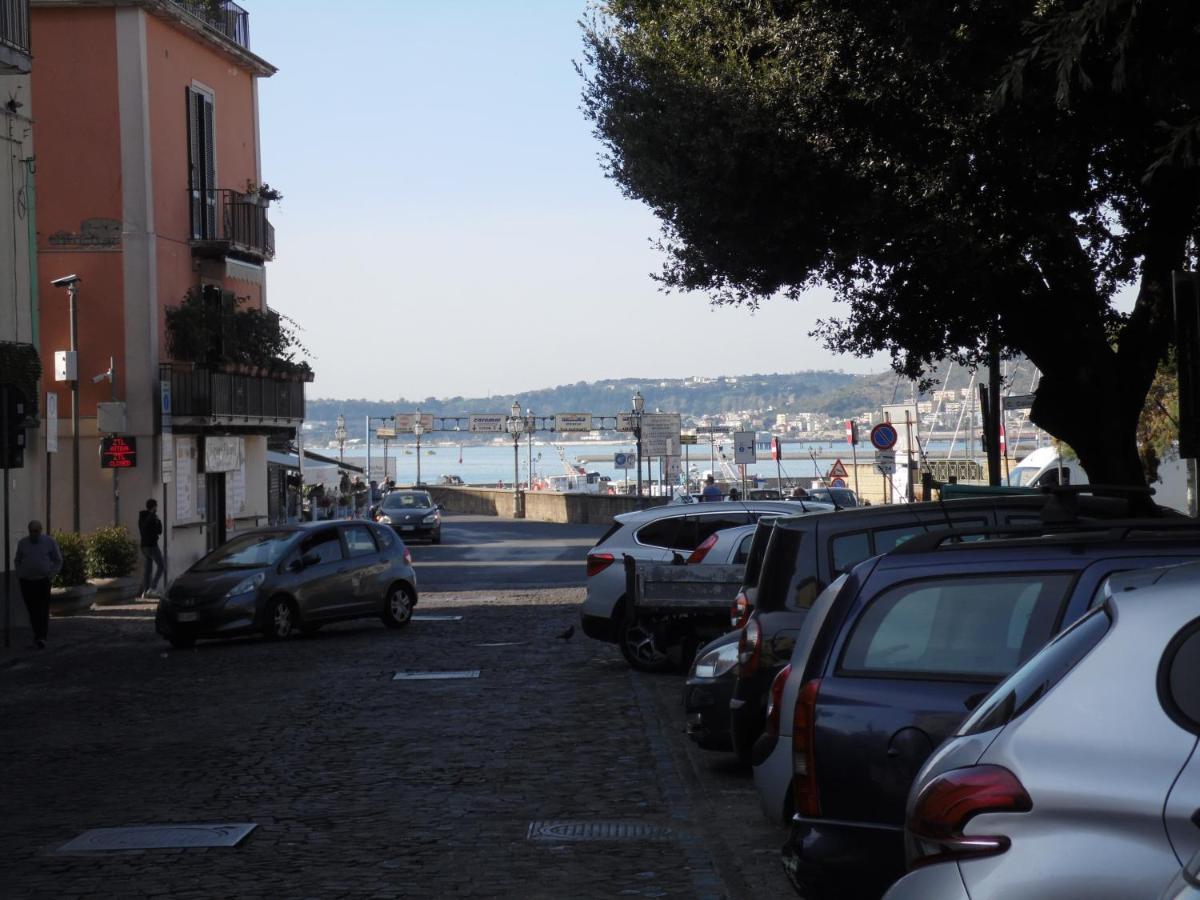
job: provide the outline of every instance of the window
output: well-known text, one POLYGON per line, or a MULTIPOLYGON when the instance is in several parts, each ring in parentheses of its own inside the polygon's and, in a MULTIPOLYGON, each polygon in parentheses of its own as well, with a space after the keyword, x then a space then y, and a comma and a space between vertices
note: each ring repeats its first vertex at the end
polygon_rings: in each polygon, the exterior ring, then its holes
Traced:
POLYGON ((992 730, 1003 726, 1023 714, 1069 673, 1104 636, 1112 623, 1106 611, 1098 610, 1082 618, 1052 641, 996 689, 961 726, 958 735, 970 735, 992 730))
POLYGON ((714 533, 729 528, 750 524, 750 519, 745 513, 729 513, 729 514, 699 516, 685 520, 691 524, 691 530, 685 526, 677 537, 677 541, 686 540, 692 542, 685 547, 678 548, 692 550, 714 533))
POLYGON ((382 550, 391 550, 397 543, 397 539, 391 528, 375 528, 373 532, 382 550))
POLYGON ((792 579, 797 570, 808 570, 800 561, 804 533, 794 528, 776 526, 770 536, 763 560, 755 603, 756 607, 765 613, 782 610, 788 607, 792 579))
POLYGON ((337 528, 330 528, 318 532, 307 538, 301 543, 300 552, 303 557, 312 554, 317 556, 321 564, 340 561, 343 557, 337 528))
POLYGON ((382 505, 383 510, 404 509, 427 509, 433 507, 429 494, 421 493, 398 492, 394 491, 387 494, 383 500, 382 505))
POLYGON ((645 525, 637 533, 636 538, 639 543, 647 546, 669 548, 675 546, 675 538, 681 519, 680 517, 668 517, 645 525))
POLYGON ((363 525, 347 526, 343 531, 348 553, 351 558, 368 555, 377 552, 377 546, 369 528, 363 525))
POLYGON ((189 145, 189 189, 191 201, 191 226, 193 239, 212 239, 217 237, 216 218, 216 171, 213 102, 212 95, 192 87, 186 87, 186 92, 189 145))
POLYGON ((736 564, 743 564, 748 561, 752 544, 754 539, 754 534, 753 532, 743 537, 738 546, 733 562, 736 564))
POLYGON ((831 540, 831 554, 834 573, 848 572, 851 568, 872 555, 870 547, 870 539, 867 531, 839 536, 831 540))
POLYGON ((197 568, 201 570, 212 570, 267 567, 277 564, 294 537, 294 532, 260 532, 239 536, 234 538, 210 554, 197 568))
POLYGON ((1059 573, 1033 573, 928 579, 895 586, 876 597, 860 615, 841 658, 844 671, 902 674, 907 673, 1003 677, 1015 669, 1049 640, 1073 576, 1059 573))

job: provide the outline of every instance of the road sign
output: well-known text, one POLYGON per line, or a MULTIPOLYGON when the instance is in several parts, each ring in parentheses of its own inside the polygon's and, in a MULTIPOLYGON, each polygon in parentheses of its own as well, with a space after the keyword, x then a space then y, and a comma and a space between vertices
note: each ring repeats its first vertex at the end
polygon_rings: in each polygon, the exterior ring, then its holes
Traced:
POLYGON ((858 444, 858 436, 857 423, 852 420, 846 421, 846 431, 847 441, 851 446, 858 444))
POLYGON ((46 439, 46 453, 53 453, 58 451, 58 425, 57 394, 49 391, 46 395, 46 429, 45 433, 46 439))
POLYGON ((830 486, 836 488, 846 488, 846 482, 844 478, 837 477, 831 480, 830 486))
POLYGON ((387 425, 386 427, 379 427, 376 432, 377 439, 384 440, 390 440, 396 438, 396 429, 387 425))
POLYGON ((554 415, 555 425, 555 431, 562 432, 588 432, 592 430, 592 417, 590 413, 562 413, 554 415))
POLYGON ((468 418, 468 431, 474 433, 505 433, 507 417, 503 414, 470 414, 468 418))
POLYGON ((830 467, 826 477, 830 479, 843 479, 848 477, 848 472, 840 459, 837 459, 834 464, 830 467))
POLYGON ((101 468, 110 468, 114 469, 135 467, 137 459, 136 440, 135 436, 107 435, 101 439, 100 448, 100 462, 101 468))
POLYGON ((882 451, 892 449, 896 444, 898 437, 898 433, 895 427, 888 422, 878 424, 873 427, 870 433, 870 442, 876 449, 882 451))
POLYGON ((755 438, 757 434, 753 430, 734 433, 735 454, 734 459, 735 464, 751 464, 757 461, 755 438))
MULTIPOLYGON (((397 414, 395 417, 395 424, 394 431, 400 433, 413 433, 416 420, 416 413, 412 414, 397 414)), ((422 427, 424 432, 428 432, 433 430, 433 414, 421 414, 420 419, 422 427)))
POLYGON ((881 474, 888 475, 894 474, 896 468, 895 459, 895 452, 892 450, 880 450, 876 452, 875 461, 875 467, 881 474))
POLYGON ((616 469, 627 469, 635 462, 634 455, 624 452, 615 452, 614 455, 613 467, 616 469))
POLYGON ((697 434, 681 434, 679 439, 680 445, 697 445, 697 434))
POLYGON ((616 431, 631 433, 634 431, 633 420, 633 415, 630 413, 623 412, 616 415, 616 431))
POLYGON ((1005 410, 1022 409, 1028 409, 1032 407, 1035 396, 1034 394, 1024 394, 1018 395, 1015 394, 1002 397, 1002 406, 1005 410))
POLYGON ((680 442, 681 416, 677 413, 643 413, 642 418, 642 435, 643 455, 651 457, 660 457, 670 455, 673 448, 679 448, 680 442))

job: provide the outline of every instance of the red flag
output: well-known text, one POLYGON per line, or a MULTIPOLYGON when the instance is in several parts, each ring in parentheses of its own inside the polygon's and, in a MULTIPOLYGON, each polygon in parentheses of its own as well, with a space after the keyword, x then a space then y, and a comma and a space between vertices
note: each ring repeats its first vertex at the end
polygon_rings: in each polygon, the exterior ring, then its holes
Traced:
POLYGON ((858 443, 858 437, 856 423, 852 420, 846 422, 846 435, 848 444, 855 445, 858 443))

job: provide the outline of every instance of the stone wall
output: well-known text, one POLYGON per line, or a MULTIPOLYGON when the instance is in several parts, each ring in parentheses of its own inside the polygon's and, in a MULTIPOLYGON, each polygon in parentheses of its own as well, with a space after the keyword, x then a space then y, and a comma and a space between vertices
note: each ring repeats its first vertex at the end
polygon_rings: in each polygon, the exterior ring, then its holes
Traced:
MULTIPOLYGON (((609 524, 617 514, 665 504, 666 498, 635 497, 624 495, 611 495, 567 494, 548 491, 524 492, 525 518, 547 522, 581 524, 609 524)), ((442 504, 448 512, 497 516, 507 518, 513 518, 513 495, 510 489, 446 486, 426 486, 438 504, 442 504)))

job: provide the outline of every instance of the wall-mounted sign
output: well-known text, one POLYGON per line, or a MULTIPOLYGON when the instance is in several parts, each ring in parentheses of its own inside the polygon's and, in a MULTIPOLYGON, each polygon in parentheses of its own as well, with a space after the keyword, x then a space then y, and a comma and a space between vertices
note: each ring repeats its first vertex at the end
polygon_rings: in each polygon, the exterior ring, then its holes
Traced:
POLYGON ((641 418, 643 455, 653 457, 673 455, 680 445, 681 416, 677 413, 644 413, 641 418))
POLYGON ((555 431, 562 432, 587 432, 592 430, 592 417, 590 413, 562 413, 554 415, 555 425, 555 431))
POLYGON ((204 439, 204 471, 208 473, 233 472, 241 468, 244 461, 244 439, 236 436, 220 436, 206 435, 204 439))
POLYGON ((137 459, 136 444, 136 436, 109 435, 101 438, 100 449, 100 460, 101 468, 118 469, 135 467, 137 459))
POLYGON ((58 417, 57 394, 49 391, 46 395, 45 437, 46 441, 46 453, 53 453, 58 451, 58 417))
POLYGON ((502 433, 506 431, 507 416, 503 414, 470 414, 469 419, 468 431, 474 433, 502 433))

